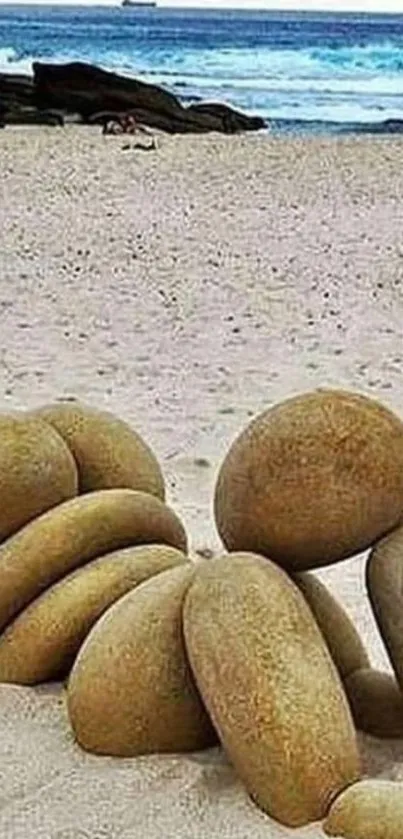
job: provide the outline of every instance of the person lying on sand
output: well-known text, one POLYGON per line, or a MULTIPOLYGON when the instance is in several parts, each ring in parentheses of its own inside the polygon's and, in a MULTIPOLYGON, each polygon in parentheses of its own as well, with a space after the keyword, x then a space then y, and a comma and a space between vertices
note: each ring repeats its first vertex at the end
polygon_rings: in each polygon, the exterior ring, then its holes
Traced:
MULTIPOLYGON (((139 143, 135 143, 134 147, 148 151, 156 148, 155 139, 151 132, 138 122, 132 114, 123 114, 115 116, 116 118, 107 121, 103 124, 102 133, 115 135, 124 134, 128 134, 132 135, 141 133, 152 137, 151 144, 145 145, 139 143)), ((128 148, 131 146, 127 146, 124 148, 128 148)))
POLYGON ((115 117, 104 122, 102 129, 102 134, 132 134, 143 133, 152 136, 151 132, 138 122, 133 115, 124 113, 125 114, 117 114, 115 117))

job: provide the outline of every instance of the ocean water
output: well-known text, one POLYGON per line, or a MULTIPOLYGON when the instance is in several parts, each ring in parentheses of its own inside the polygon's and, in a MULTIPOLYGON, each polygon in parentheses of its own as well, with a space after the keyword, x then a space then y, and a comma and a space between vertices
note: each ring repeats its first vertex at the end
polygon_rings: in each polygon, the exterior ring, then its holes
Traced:
POLYGON ((60 62, 81 60, 162 85, 186 101, 205 99, 225 101, 248 112, 260 114, 280 130, 353 130, 380 127, 385 121, 403 119, 403 15, 341 14, 147 8, 35 6, 0 6, 0 71, 30 74, 33 60, 60 62))

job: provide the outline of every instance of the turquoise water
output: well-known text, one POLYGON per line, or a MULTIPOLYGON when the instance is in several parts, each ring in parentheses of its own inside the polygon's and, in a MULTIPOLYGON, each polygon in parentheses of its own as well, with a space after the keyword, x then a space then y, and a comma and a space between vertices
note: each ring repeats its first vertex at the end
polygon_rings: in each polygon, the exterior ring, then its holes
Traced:
POLYGON ((205 99, 223 100, 249 112, 255 112, 285 127, 322 126, 336 129, 369 125, 375 128, 385 121, 403 118, 403 15, 328 14, 121 8, 117 7, 0 6, 0 71, 30 72, 33 59, 56 61, 83 60, 163 85, 186 101, 205 99))

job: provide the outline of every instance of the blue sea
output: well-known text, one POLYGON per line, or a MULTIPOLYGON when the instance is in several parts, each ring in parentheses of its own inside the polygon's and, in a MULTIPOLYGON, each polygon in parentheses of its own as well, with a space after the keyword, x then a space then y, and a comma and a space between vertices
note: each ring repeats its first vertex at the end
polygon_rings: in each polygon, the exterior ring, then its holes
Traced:
POLYGON ((403 119, 403 15, 341 14, 179 9, 168 8, 76 7, 50 6, 0 6, 0 71, 30 73, 33 60, 60 62, 81 60, 164 86, 186 102, 204 99, 225 101, 248 112, 261 115, 281 130, 334 131, 375 127, 388 120, 403 119))

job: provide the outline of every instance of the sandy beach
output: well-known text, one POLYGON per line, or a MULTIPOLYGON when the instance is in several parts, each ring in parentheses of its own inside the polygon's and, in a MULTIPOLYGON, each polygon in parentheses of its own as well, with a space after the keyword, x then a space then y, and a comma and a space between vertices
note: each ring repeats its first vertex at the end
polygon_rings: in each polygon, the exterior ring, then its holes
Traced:
MULTIPOLYGON (((403 192, 403 143, 395 138, 289 139, 266 136, 157 137, 157 149, 149 153, 131 148, 130 138, 102 136, 99 129, 69 127, 65 129, 9 128, 0 132, 0 278, 2 410, 32 407, 69 395, 119 414, 143 435, 158 456, 167 479, 170 502, 186 524, 194 553, 221 550, 211 511, 216 471, 232 439, 256 413, 285 397, 320 386, 345 387, 375 396, 403 416, 403 250, 401 204, 403 192)), ((188 756, 149 757, 136 760, 100 758, 85 754, 74 744, 60 687, 32 689, 0 684, 0 835, 16 839, 129 839, 140 836, 170 839, 271 839, 294 836, 318 839, 324 836, 319 824, 292 831, 277 824, 254 807, 219 749, 188 756)), ((390 670, 364 591, 363 557, 317 572, 344 604, 368 645, 373 665, 390 670)), ((381 741, 360 734, 364 771, 373 777, 403 780, 403 741, 381 741)))

